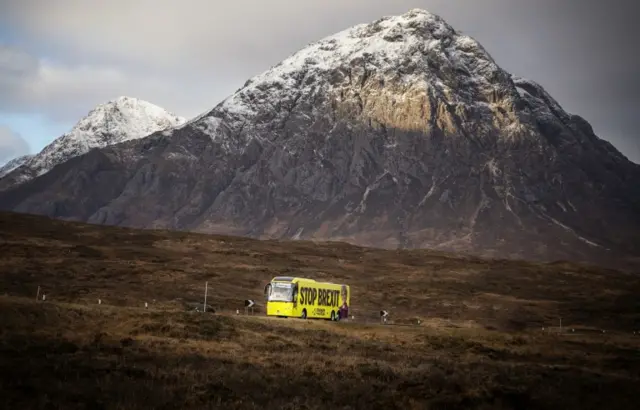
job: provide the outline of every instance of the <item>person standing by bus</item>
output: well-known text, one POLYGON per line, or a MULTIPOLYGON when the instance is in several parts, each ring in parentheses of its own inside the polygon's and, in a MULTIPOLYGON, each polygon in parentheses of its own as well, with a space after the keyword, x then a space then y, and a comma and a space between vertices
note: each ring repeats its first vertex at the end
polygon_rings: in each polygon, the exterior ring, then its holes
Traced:
POLYGON ((339 309, 339 319, 348 318, 349 312, 349 307, 347 302, 348 298, 348 292, 347 287, 346 285, 342 285, 341 290, 341 295, 342 303, 339 309))

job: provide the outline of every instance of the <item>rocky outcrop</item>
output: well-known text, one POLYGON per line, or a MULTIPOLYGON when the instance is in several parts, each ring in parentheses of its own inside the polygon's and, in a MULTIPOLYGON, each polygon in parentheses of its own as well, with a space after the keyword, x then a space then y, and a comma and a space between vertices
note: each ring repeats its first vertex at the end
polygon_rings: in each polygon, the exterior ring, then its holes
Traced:
POLYGON ((214 109, 174 129, 97 150, 67 162, 47 174, 0 196, 1 208, 105 224, 217 232, 264 238, 339 240, 378 247, 431 248, 505 257, 590 260, 640 253, 640 173, 640 167, 626 159, 608 143, 598 138, 585 120, 565 112, 537 83, 514 77, 500 68, 478 42, 454 30, 441 18, 419 9, 404 15, 384 18, 370 24, 360 25, 310 45, 252 80, 214 109))

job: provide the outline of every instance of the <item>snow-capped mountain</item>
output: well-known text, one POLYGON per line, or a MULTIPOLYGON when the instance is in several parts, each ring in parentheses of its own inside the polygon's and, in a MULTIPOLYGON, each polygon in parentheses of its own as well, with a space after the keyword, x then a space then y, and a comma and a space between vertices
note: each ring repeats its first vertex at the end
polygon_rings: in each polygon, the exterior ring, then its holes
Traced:
POLYGON ((20 184, 49 171, 57 165, 85 153, 95 148, 100 148, 130 140, 142 138, 157 131, 169 129, 184 124, 186 120, 167 111, 162 108, 143 100, 123 96, 97 106, 83 118, 67 133, 56 139, 36 155, 15 160, 17 165, 10 170, 7 163, 8 171, 4 173, 0 172, 0 178, 6 177, 0 183, 0 189, 6 189, 16 184, 20 184))
POLYGON ((340 32, 310 45, 256 77, 210 111, 174 129, 156 133, 144 139, 93 150, 16 189, 0 194, 0 205, 5 209, 113 225, 181 229, 272 238, 335 240, 388 248, 432 248, 497 256, 542 259, 593 259, 640 253, 640 168, 594 134, 586 120, 565 112, 540 85, 504 72, 477 41, 453 29, 441 18, 422 10, 413 10, 403 15, 387 17, 340 32))
POLYGON ((29 154, 27 155, 20 156, 11 160, 1 167, 0 168, 0 179, 6 175, 15 169, 21 166, 34 156, 29 154))

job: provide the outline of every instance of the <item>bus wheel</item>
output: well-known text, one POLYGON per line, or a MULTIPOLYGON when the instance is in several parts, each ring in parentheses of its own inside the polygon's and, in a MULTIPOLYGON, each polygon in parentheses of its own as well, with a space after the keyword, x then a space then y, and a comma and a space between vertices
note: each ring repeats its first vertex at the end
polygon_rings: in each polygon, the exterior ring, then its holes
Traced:
POLYGON ((302 319, 307 319, 307 313, 306 309, 303 309, 301 316, 302 319))
POLYGON ((331 321, 337 321, 336 315, 334 310, 333 312, 332 310, 331 315, 331 321))

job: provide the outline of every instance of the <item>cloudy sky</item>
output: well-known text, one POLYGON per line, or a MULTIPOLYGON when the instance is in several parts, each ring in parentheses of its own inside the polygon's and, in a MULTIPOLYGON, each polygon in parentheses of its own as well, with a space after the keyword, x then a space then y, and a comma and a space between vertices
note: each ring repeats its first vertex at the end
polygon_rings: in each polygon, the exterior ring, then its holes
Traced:
POLYGON ((640 163, 640 138, 636 126, 640 104, 640 55, 637 51, 640 29, 636 28, 639 5, 633 0, 413 0, 111 0, 103 2, 79 0, 0 0, 0 164, 17 155, 37 152, 56 137, 67 131, 94 106, 123 94, 147 100, 185 117, 192 117, 211 108, 242 85, 248 78, 263 71, 309 43, 356 24, 370 22, 384 15, 402 14, 412 8, 423 8, 440 15, 455 28, 479 40, 502 67, 513 73, 539 82, 570 112, 580 114, 591 122, 598 136, 610 141, 633 161, 640 163))

